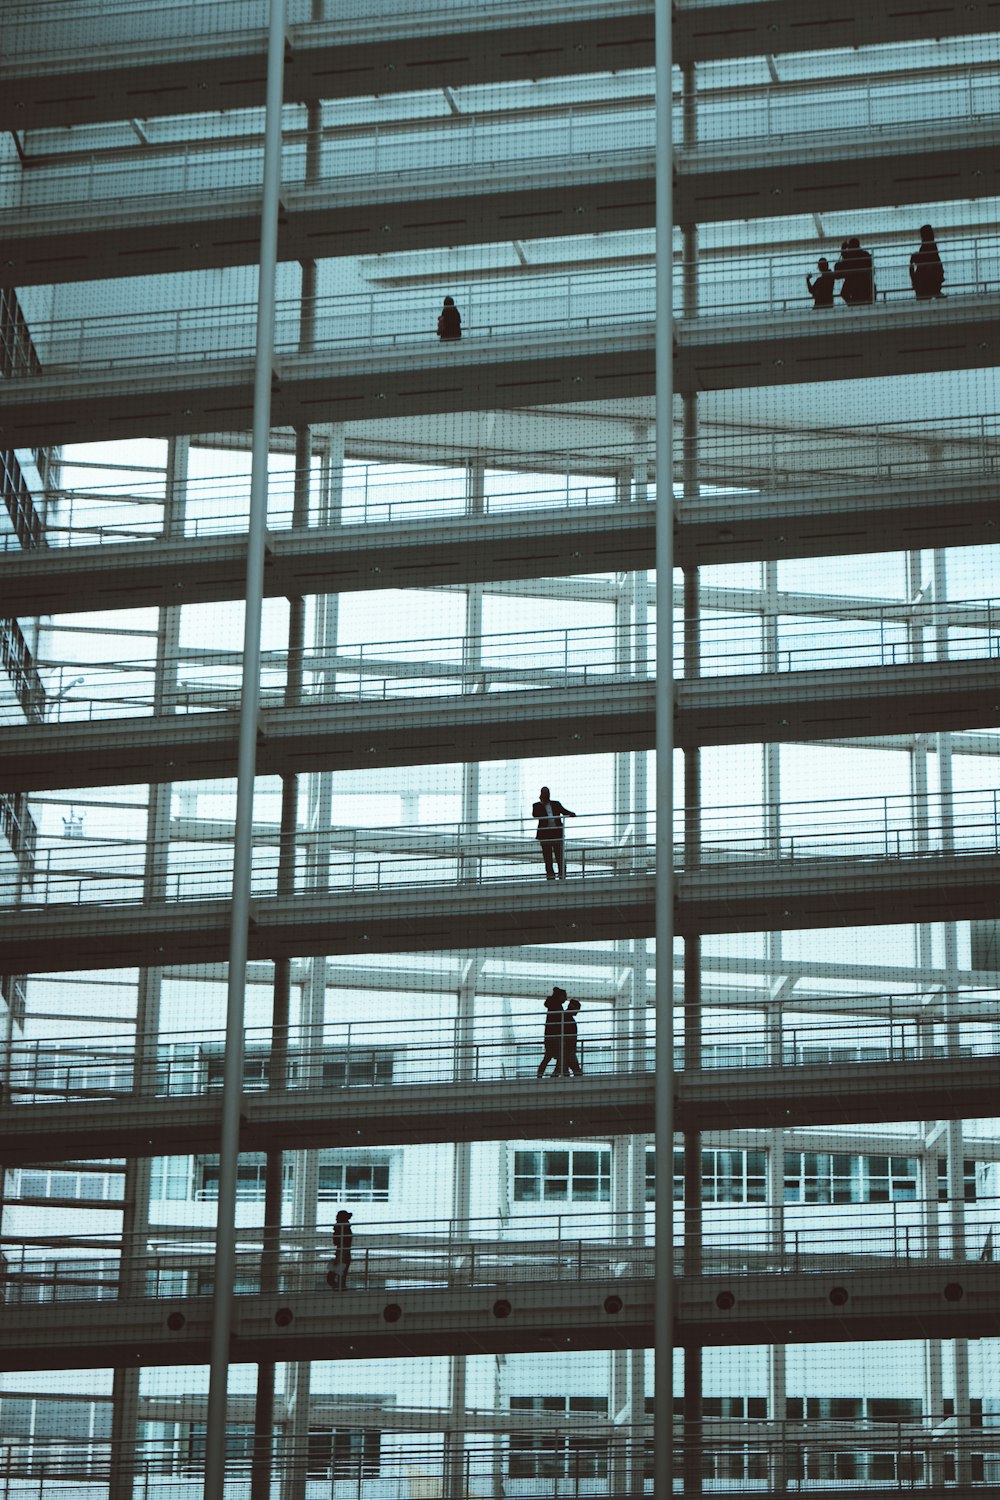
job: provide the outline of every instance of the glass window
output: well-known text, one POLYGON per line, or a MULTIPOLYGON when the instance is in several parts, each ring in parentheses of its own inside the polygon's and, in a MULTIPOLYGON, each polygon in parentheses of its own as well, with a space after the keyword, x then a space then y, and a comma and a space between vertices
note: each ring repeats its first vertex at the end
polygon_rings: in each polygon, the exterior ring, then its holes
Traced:
POLYGON ((605 1202, 610 1200, 610 1148, 583 1148, 542 1151, 516 1151, 514 1157, 514 1199, 518 1202, 605 1202))
MULTIPOLYGON (((561 1431, 556 1427, 551 1430, 511 1431, 509 1435, 509 1477, 531 1479, 606 1479, 608 1471, 608 1438, 604 1435, 593 1435, 577 1430, 561 1431)), ((510 1398, 510 1412, 546 1412, 558 1415, 591 1413, 606 1419, 608 1412, 608 1400, 603 1397, 515 1396, 510 1398)))
POLYGON ((318 1193, 321 1201, 338 1201, 375 1202, 387 1201, 389 1197, 393 1157, 391 1153, 359 1152, 355 1155, 339 1155, 321 1151, 318 1170, 318 1193))
POLYGON ((370 1478, 379 1476, 381 1457, 381 1432, 375 1429, 324 1428, 310 1431, 308 1435, 308 1473, 311 1478, 370 1478))
MULTIPOLYGON (((702 1201, 706 1203, 743 1203, 765 1202, 767 1194, 766 1153, 763 1149, 709 1149, 702 1150, 702 1201)), ((683 1150, 674 1149, 673 1197, 675 1202, 683 1202, 683 1150)), ((655 1148, 648 1148, 646 1158, 646 1202, 655 1202, 655 1148)))

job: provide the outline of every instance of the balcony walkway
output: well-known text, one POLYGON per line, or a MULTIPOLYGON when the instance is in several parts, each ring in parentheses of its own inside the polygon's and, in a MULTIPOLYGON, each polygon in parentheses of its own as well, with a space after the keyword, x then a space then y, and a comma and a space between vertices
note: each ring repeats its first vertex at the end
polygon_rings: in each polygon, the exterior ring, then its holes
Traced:
MULTIPOLYGON (((487 158, 492 143, 497 159, 461 165, 285 182, 278 236, 278 259, 291 262, 350 255, 404 253, 441 246, 480 245, 512 239, 569 236, 651 228, 655 217, 655 164, 652 146, 508 159, 504 139, 518 124, 485 124, 474 145, 487 158)), ((879 128, 866 142, 856 129, 701 144, 676 152, 674 213, 678 223, 702 223, 760 217, 821 201, 825 212, 984 196, 984 179, 997 188, 1000 134, 995 123, 955 119, 879 128)), ((28 200, 0 226, 0 262, 13 285, 40 285, 254 264, 259 251, 259 185, 150 193, 144 175, 128 193, 128 160, 120 163, 113 196, 102 197, 100 180, 90 200, 72 196, 73 168, 33 169, 28 200)), ((375 138, 358 133, 356 151, 367 156, 375 138)))
MULTIPOLYGON (((654 508, 649 504, 577 505, 442 520, 417 513, 411 521, 271 531, 265 564, 264 595, 278 597, 385 588, 433 587, 652 568, 654 547, 654 508)), ((969 474, 902 480, 888 476, 878 485, 856 481, 835 494, 800 486, 677 502, 675 546, 679 567, 987 543, 996 527, 996 477, 982 474, 982 462, 969 474)), ((175 539, 117 540, 113 530, 96 542, 82 525, 69 544, 3 554, 5 607, 14 615, 57 614, 239 599, 245 586, 246 548, 242 536, 201 534, 175 539)))
MULTIPOLYGON (((250 960, 298 956, 508 948, 529 944, 602 942, 654 936, 654 877, 649 873, 604 874, 613 857, 603 848, 591 860, 596 873, 579 877, 571 847, 569 879, 544 883, 533 871, 505 880, 457 877, 444 881, 417 861, 407 881, 389 861, 380 888, 362 884, 303 890, 291 897, 261 896, 253 900, 248 947, 250 960)), ((679 934, 748 932, 993 918, 1000 898, 1000 852, 902 854, 898 857, 809 857, 810 839, 803 838, 801 855, 774 861, 747 855, 677 872, 675 926, 679 934)), ((63 882, 54 905, 0 910, 0 971, 16 975, 151 965, 201 964, 225 961, 229 946, 229 901, 212 895, 147 904, 123 900, 115 875, 97 873, 63 882), (85 901, 86 891, 108 889, 108 902, 85 901)), ((192 884, 211 890, 225 883, 224 866, 193 873, 192 884)), ((533 864, 530 843, 518 855, 533 864)))
MULTIPOLYGON (((649 1347, 652 1341, 653 1251, 641 1248, 594 1254, 592 1247, 533 1245, 512 1257, 508 1246, 475 1243, 474 1258, 453 1242, 447 1253, 453 1269, 442 1273, 422 1259, 385 1269, 380 1290, 306 1290, 236 1297, 230 1355, 234 1363, 289 1359, 413 1358, 452 1354, 489 1354, 649 1347)), ((768 1259, 764 1252, 750 1253, 743 1264, 734 1267, 676 1282, 676 1340, 685 1347, 985 1336, 1000 1313, 1000 1286, 993 1264, 964 1261, 923 1263, 874 1257, 841 1257, 842 1265, 807 1270, 754 1268, 768 1259)), ((205 1364, 209 1358, 212 1294, 127 1300, 86 1298, 75 1317, 72 1302, 13 1302, 0 1305, 0 1332, 7 1371, 89 1368, 136 1363, 147 1365, 205 1364)), ((309 1277, 322 1285, 320 1266, 309 1277)))
MULTIPOLYGON (((654 390, 654 326, 650 317, 637 313, 631 323, 610 315, 591 326, 553 325, 536 329, 536 342, 526 347, 522 331, 472 329, 460 344, 441 346, 431 337, 409 336, 364 347, 331 345, 309 354, 279 353, 275 359, 272 426, 303 426, 319 421, 398 416, 650 397, 654 390)), ((803 312, 704 317, 675 325, 675 382, 677 391, 720 390, 993 367, 1000 342, 1000 294, 967 294, 926 305, 907 300, 856 309, 834 308, 828 318, 803 312)), ((250 429, 252 412, 252 359, 203 351, 200 358, 172 351, 175 335, 164 323, 146 360, 139 355, 135 333, 97 345, 98 330, 66 333, 65 364, 43 375, 0 382, 0 439, 22 446, 250 429), (90 351, 81 366, 72 350, 90 351)))
MULTIPOLYGON (((335 21, 306 24, 293 9, 285 76, 285 100, 338 99, 479 83, 564 77, 653 66, 653 9, 639 0, 591 0, 583 15, 545 17, 545 5, 402 9, 392 30, 383 17, 373 21, 360 9, 335 21)), ((31 6, 20 5, 0 32, 7 58, 0 95, 0 128, 11 130, 240 108, 264 103, 266 21, 262 8, 249 28, 247 8, 234 23, 231 7, 219 5, 216 30, 192 25, 181 6, 172 35, 158 18, 128 42, 115 24, 76 35, 61 52, 42 50, 31 6)), ((773 55, 841 46, 846 33, 855 47, 959 36, 988 28, 988 19, 972 17, 960 0, 939 0, 930 16, 916 7, 885 14, 860 4, 829 15, 804 16, 796 0, 733 0, 719 5, 676 5, 673 47, 676 62, 773 55)))
MULTIPOLYGON (((266 775, 501 759, 552 753, 589 754, 654 748, 654 683, 629 676, 590 674, 592 686, 574 686, 572 667, 562 688, 542 687, 539 674, 526 674, 524 686, 509 691, 391 697, 385 701, 359 702, 356 693, 305 701, 301 708, 260 711, 256 773, 266 775)), ((983 729, 1000 725, 1000 695, 995 658, 707 677, 676 683, 675 737, 681 747, 768 742, 802 742, 870 735, 906 735, 940 729, 983 729)), ((5 726, 0 744, 0 790, 32 791, 64 787, 69 774, 75 786, 122 785, 233 777, 236 773, 238 726, 234 710, 5 726)), ((490 679, 489 669, 471 677, 490 679)))
MULTIPOLYGON (((505 1077, 499 1064, 498 1075, 438 1082, 252 1091, 241 1096, 241 1151, 329 1148, 349 1139, 353 1147, 437 1143, 443 1138, 468 1141, 597 1138, 653 1132, 653 1073, 598 1071, 565 1080, 505 1077)), ((682 1071, 675 1076, 675 1118, 677 1130, 720 1131, 888 1123, 906 1119, 992 1118, 996 1110, 997 1056, 937 1054, 870 1063, 851 1061, 682 1071)), ((41 1102, 0 1105, 0 1163, 9 1167, 36 1162, 125 1158, 138 1138, 155 1155, 209 1153, 218 1147, 222 1103, 218 1091, 163 1096, 86 1085, 82 1062, 75 1069, 84 1080, 62 1100, 38 1094, 41 1102)), ((16 1084, 9 1092, 14 1099, 29 1097, 16 1084)))

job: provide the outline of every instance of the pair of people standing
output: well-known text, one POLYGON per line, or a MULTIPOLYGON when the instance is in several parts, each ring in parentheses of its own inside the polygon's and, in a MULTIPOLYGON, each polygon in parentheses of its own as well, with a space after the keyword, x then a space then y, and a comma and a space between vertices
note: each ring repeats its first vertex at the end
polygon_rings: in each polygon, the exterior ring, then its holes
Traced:
POLYGON ((542 1079, 550 1062, 555 1062, 555 1068, 551 1076, 557 1078, 565 1075, 580 1076, 583 1070, 578 1055, 578 1028, 576 1018, 582 1004, 576 999, 568 1000, 567 992, 556 985, 544 1003, 546 1011, 543 1044, 543 1057, 537 1071, 537 1077, 542 1079))
POLYGON ((835 284, 838 279, 842 282, 840 296, 847 305, 872 304, 875 296, 872 256, 870 252, 862 248, 857 238, 851 238, 842 244, 840 257, 832 271, 826 258, 820 258, 818 265, 819 276, 806 276, 807 287, 813 299, 815 309, 828 308, 833 306, 835 284))

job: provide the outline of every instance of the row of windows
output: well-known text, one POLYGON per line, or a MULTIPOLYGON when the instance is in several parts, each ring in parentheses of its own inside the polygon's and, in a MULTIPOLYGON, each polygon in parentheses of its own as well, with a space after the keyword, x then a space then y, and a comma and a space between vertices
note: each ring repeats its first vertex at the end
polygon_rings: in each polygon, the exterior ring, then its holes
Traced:
MULTIPOLYGON (((309 1431, 307 1470, 309 1478, 377 1478, 381 1468, 381 1432, 374 1429, 320 1428, 309 1431)), ((253 1455, 254 1427, 247 1423, 232 1423, 227 1426, 226 1447, 227 1460, 234 1463, 249 1462, 253 1455)), ((206 1424, 197 1421, 190 1426, 187 1442, 187 1461, 198 1470, 204 1465, 207 1445, 206 1424)))
MULTIPOLYGON (((916 1201, 918 1195, 918 1160, 885 1154, 853 1155, 845 1153, 787 1152, 784 1163, 784 1202, 789 1203, 830 1204, 916 1201)), ((520 1203, 605 1202, 610 1200, 611 1154, 609 1148, 561 1148, 553 1150, 516 1151, 514 1161, 514 1200, 520 1203)), ((767 1153, 762 1149, 707 1148, 702 1151, 702 1202, 714 1204, 767 1203, 767 1153)), ((651 1147, 646 1154, 646 1201, 655 1200, 655 1152, 651 1147)), ((976 1162, 964 1161, 965 1200, 976 1201, 976 1162)), ((683 1151, 674 1152, 674 1201, 683 1201, 683 1151)), ((947 1197, 944 1163, 939 1163, 939 1198, 947 1197)))
MULTIPOLYGON (((918 1193, 917 1161, 910 1158, 796 1152, 785 1157, 784 1202, 809 1204, 914 1201, 918 1193)), ((593 1203, 610 1201, 610 1148, 584 1147, 514 1152, 514 1200, 521 1203, 593 1203)), ((398 1195, 398 1152, 360 1150, 356 1153, 320 1152, 317 1173, 319 1201, 388 1202, 394 1189, 398 1195)), ((703 1202, 713 1204, 762 1204, 767 1201, 766 1154, 762 1149, 720 1149, 702 1151, 703 1202)), ((12 1198, 93 1200, 120 1197, 122 1183, 116 1174, 55 1168, 26 1168, 11 1174, 8 1191, 12 1198)), ((150 1192, 154 1201, 214 1201, 218 1196, 219 1160, 218 1156, 155 1158, 150 1192)), ((236 1196, 243 1202, 264 1201, 266 1183, 266 1154, 242 1153, 239 1159, 236 1196)), ((965 1199, 976 1201, 976 1163, 964 1161, 965 1199)), ((646 1199, 653 1202, 655 1190, 655 1152, 650 1148, 646 1158, 646 1199)), ((674 1163, 674 1201, 683 1200, 683 1154, 677 1150, 674 1163)), ((948 1196, 944 1164, 939 1163, 939 1199, 948 1196)), ((292 1163, 285 1160, 285 1192, 291 1188, 292 1163)))
MULTIPOLYGON (((385 1202, 389 1199, 393 1155, 387 1152, 367 1152, 357 1157, 338 1157, 336 1153, 320 1152, 317 1170, 317 1192, 319 1201, 385 1202)), ((239 1159, 237 1178, 237 1198, 241 1201, 263 1201, 266 1187, 266 1158, 264 1153, 243 1153, 239 1159)), ((196 1198, 212 1202, 218 1197, 219 1175, 219 1156, 195 1159, 196 1198)), ((285 1192, 291 1183, 291 1162, 285 1162, 285 1192)))

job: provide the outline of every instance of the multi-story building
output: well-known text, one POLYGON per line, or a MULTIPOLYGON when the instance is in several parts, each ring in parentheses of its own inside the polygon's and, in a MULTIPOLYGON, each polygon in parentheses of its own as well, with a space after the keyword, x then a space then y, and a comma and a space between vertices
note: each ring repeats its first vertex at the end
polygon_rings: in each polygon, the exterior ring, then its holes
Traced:
POLYGON ((997 555, 1000 45, 991 6, 814 13, 783 0, 677 4, 673 11, 673 372, 655 352, 657 131, 654 12, 647 0, 471 9, 288 0, 282 109, 266 111, 266 0, 7 0, 0 19, 0 480, 0 1016, 0 1473, 5 1497, 159 1500, 213 1486, 212 1452, 226 1458, 226 1495, 420 1497, 649 1494, 673 1423, 672 1482, 687 1493, 967 1492, 999 1486, 996 1246, 1000 841, 997 555), (266 143, 281 146, 270 413, 252 441, 266 143), (229 982, 241 723, 249 692, 256 735, 246 986, 229 982), (545 998, 558 985, 579 1001, 579 1075, 540 1080, 545 998), (654 939, 671 838, 654 847, 656 716, 675 761, 673 922, 654 939), (252 514, 268 473, 259 698, 243 646, 252 514), (673 1235, 656 1234, 654 1102, 674 1077, 673 1235), (546 882, 532 809, 544 786, 568 808, 565 881, 546 882), (654 1306, 672 1279, 674 1337, 656 1353, 675 1390, 655 1421, 654 1306), (218 1423, 218 1307, 229 1310, 227 1431, 218 1423), (675 577, 654 573, 656 524, 673 532, 675 577), (220 1198, 235 1235, 233 1287, 217 1245, 220 1198), (230 1182, 225 1106, 239 1096, 239 1156, 230 1182), (353 1214, 353 1258, 345 1280, 332 1229, 353 1214), (656 432, 657 381, 672 380, 672 432, 656 432), (445 295, 461 309, 462 339, 436 337, 445 295), (833 273, 832 304, 806 287, 821 256, 833 273), (937 286, 925 225, 932 224, 946 279, 937 286))

